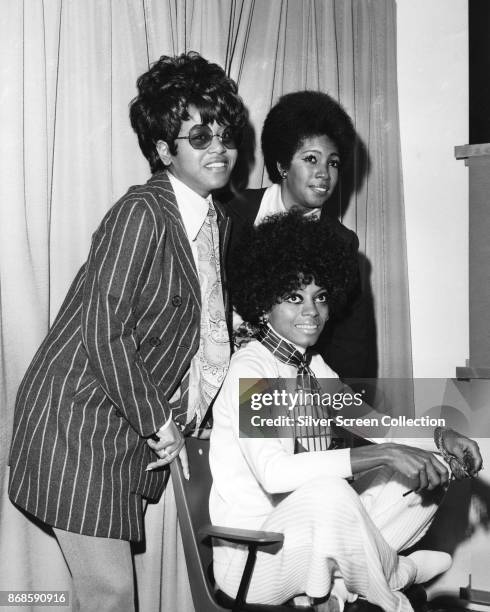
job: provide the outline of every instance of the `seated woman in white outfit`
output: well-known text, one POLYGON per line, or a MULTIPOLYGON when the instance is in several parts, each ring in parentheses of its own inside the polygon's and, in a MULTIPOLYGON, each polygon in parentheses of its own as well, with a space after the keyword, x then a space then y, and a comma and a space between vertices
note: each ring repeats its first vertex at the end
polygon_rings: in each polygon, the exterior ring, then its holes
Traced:
MULTIPOLYGON (((236 309, 243 319, 261 328, 258 336, 233 356, 227 377, 213 407, 214 423, 211 437, 210 462, 213 478, 210 502, 210 518, 215 525, 278 531, 284 534, 283 547, 274 554, 259 551, 246 601, 279 604, 303 593, 313 599, 319 610, 342 610, 345 603, 359 596, 389 612, 413 610, 402 589, 414 583, 424 582, 448 568, 452 559, 445 552, 419 551, 406 557, 398 553, 414 544, 427 531, 449 479, 447 467, 430 451, 394 443, 295 454, 293 438, 248 438, 239 436, 239 378, 296 378, 299 370, 310 379, 336 377, 318 354, 310 355, 310 348, 315 344, 331 312, 346 302, 357 274, 357 262, 351 250, 332 232, 327 232, 317 221, 291 213, 273 216, 249 232, 245 249, 235 251, 231 280, 236 309), (347 481, 352 475, 360 475, 352 486, 347 481)), ((243 546, 216 542, 214 549, 214 575, 219 588, 230 596, 236 595, 246 556, 243 546)), ((445 451, 463 459, 466 453, 472 476, 482 467, 477 443, 449 429, 440 435, 445 451)))

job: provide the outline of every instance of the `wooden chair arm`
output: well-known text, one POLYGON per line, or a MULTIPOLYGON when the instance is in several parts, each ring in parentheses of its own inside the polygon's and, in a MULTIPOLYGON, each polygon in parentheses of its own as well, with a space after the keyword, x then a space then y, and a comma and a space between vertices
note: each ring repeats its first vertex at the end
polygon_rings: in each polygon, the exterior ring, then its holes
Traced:
POLYGON ((279 549, 282 545, 284 538, 282 533, 215 526, 208 524, 199 529, 198 533, 198 537, 203 540, 209 537, 215 537, 232 542, 246 545, 248 548, 248 555, 234 604, 231 612, 236 612, 242 609, 245 604, 245 600, 252 575, 255 562, 257 549, 271 546, 275 546, 279 549))
POLYGON ((284 539, 283 533, 245 529, 225 527, 216 526, 208 524, 199 529, 198 534, 199 538, 203 540, 208 537, 216 537, 230 542, 246 544, 253 543, 259 547, 273 544, 282 543, 284 539))

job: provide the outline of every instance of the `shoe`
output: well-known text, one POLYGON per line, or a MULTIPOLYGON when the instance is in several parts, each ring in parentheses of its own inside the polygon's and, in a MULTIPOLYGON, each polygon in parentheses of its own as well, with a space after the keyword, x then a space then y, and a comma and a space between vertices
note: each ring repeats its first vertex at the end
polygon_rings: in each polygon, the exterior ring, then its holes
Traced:
POLYGON ((422 584, 445 572, 451 567, 452 559, 448 553, 438 551, 422 550, 417 550, 406 557, 412 560, 416 567, 416 575, 414 581, 415 584, 422 584))
POLYGON ((335 595, 330 594, 327 600, 313 606, 314 612, 342 612, 343 606, 339 600, 335 595))
POLYGON ((292 606, 299 609, 304 608, 306 608, 310 610, 312 605, 312 602, 311 598, 306 595, 297 595, 299 596, 295 596, 292 600, 292 606))

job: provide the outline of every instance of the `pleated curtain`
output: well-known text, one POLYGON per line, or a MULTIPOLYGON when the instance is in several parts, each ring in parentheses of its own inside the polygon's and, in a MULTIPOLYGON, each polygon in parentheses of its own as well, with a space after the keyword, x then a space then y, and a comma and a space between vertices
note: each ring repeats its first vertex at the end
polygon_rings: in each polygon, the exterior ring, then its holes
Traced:
MULTIPOLYGON (((365 285, 372 292, 375 316, 379 376, 409 378, 412 374, 405 230, 400 154, 396 73, 396 8, 393 0, 1 0, 0 13, 0 473, 0 589, 67 590, 70 578, 54 539, 10 504, 7 496, 8 454, 15 397, 21 378, 57 312, 69 284, 88 253, 91 236, 106 211, 131 185, 146 181, 150 173, 128 121, 128 104, 135 94, 135 79, 162 55, 194 50, 222 65, 237 82, 255 131, 255 145, 248 187, 268 185, 259 146, 262 123, 269 108, 281 94, 303 88, 322 89, 339 100, 352 117, 360 140, 353 186, 342 186, 343 201, 338 204, 338 215, 359 235, 365 285)), ((141 612, 192 610, 170 489, 158 507, 147 511, 147 550, 135 555, 141 612), (164 514, 166 534, 161 536, 164 514)), ((410 391, 402 399, 402 412, 412 410, 410 391)))

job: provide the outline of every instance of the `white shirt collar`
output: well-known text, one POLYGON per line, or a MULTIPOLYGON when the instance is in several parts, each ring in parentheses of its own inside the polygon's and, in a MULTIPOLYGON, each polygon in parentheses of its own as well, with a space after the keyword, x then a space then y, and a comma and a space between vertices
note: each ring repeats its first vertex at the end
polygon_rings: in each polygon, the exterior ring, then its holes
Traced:
MULTIPOLYGON (((255 227, 258 225, 267 217, 275 214, 287 212, 282 199, 280 184, 274 184, 266 189, 262 198, 258 212, 254 222, 255 227)), ((314 208, 305 213, 306 217, 320 218, 321 208, 314 208)))
POLYGON ((209 207, 209 203, 212 203, 212 197, 204 198, 194 191, 169 171, 167 171, 168 176, 176 197, 177 203, 189 241, 195 241, 207 215, 209 207))
POLYGON ((265 190, 260 205, 259 210, 255 219, 254 224, 256 226, 260 224, 267 217, 278 213, 282 213, 286 212, 281 196, 280 187, 278 184, 273 184, 265 190))

